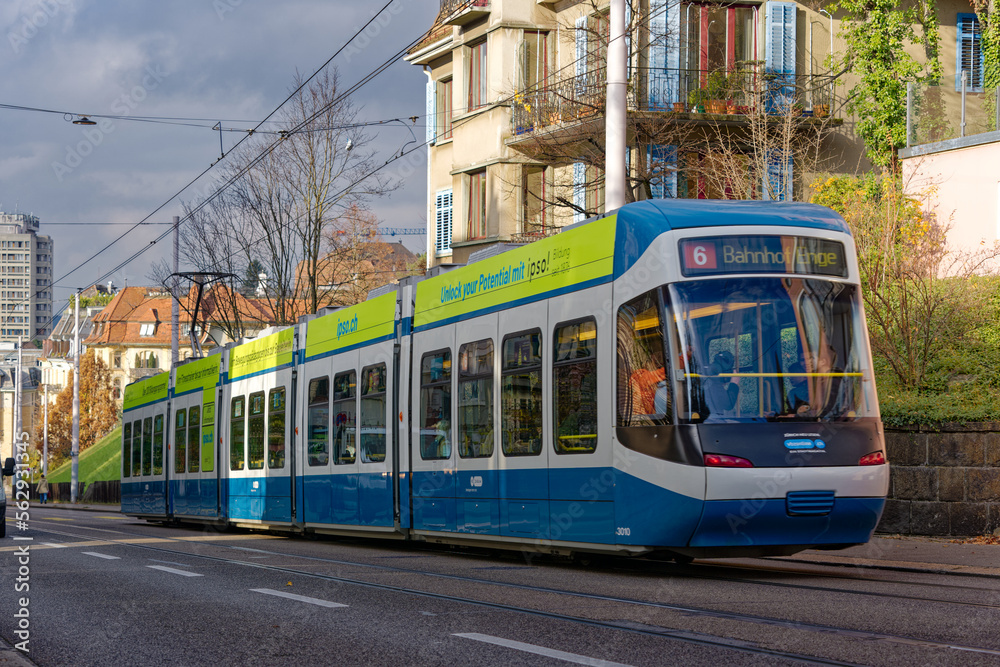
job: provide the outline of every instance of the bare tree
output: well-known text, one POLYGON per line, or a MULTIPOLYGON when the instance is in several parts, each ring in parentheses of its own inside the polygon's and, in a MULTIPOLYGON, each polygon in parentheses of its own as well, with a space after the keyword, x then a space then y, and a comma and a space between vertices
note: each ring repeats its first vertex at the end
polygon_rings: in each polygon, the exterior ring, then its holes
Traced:
POLYGON ((324 240, 324 254, 318 262, 316 277, 320 289, 331 296, 330 301, 333 305, 350 305, 364 301, 368 293, 375 288, 423 271, 419 262, 411 261, 409 252, 401 253, 396 245, 383 242, 375 215, 357 205, 352 205, 332 223, 324 240))
MULTIPOLYGON (((289 324, 304 312, 314 312, 330 301, 331 293, 318 280, 319 265, 331 224, 348 210, 391 191, 396 184, 379 173, 371 133, 365 131, 357 110, 339 88, 336 71, 326 71, 304 87, 302 77, 296 78, 296 92, 283 112, 280 139, 265 135, 256 135, 236 148, 217 180, 217 194, 186 205, 189 221, 183 227, 182 252, 185 263, 203 271, 216 271, 245 276, 249 266, 261 267, 266 276, 261 297, 267 300, 275 324, 289 324)), ((233 323, 234 334, 240 331, 239 291, 227 290, 229 302, 217 304, 233 323)), ((165 269, 159 265, 153 274, 162 279, 165 269)))
MULTIPOLYGON (((650 10, 650 2, 630 1, 627 137, 629 144, 627 201, 664 197, 761 199, 791 199, 791 183, 823 169, 831 134, 837 126, 833 78, 771 73, 758 61, 739 62, 713 70, 686 69, 683 56, 670 68, 663 59, 668 50, 684 52, 683 35, 672 34, 661 10, 650 10)), ((587 217, 603 213, 607 22, 596 3, 591 1, 591 16, 566 25, 560 33, 572 42, 559 50, 576 54, 576 61, 528 88, 521 85, 531 78, 519 74, 512 103, 513 122, 511 147, 524 156, 527 170, 534 166, 552 166, 550 188, 531 188, 520 173, 504 182, 511 195, 519 194, 524 207, 523 228, 552 225, 552 218, 587 217), (548 215, 530 215, 536 209, 546 210, 548 215)))

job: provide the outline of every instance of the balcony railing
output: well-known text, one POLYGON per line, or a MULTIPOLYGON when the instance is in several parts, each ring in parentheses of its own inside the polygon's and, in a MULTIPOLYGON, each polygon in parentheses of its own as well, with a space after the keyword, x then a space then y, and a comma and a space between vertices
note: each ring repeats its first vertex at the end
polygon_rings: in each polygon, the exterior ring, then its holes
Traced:
MULTIPOLYGON (((836 106, 834 79, 828 76, 772 74, 755 68, 731 72, 632 67, 629 72, 627 102, 629 111, 637 112, 675 112, 691 114, 710 114, 747 115, 759 112, 769 116, 800 115, 826 118, 836 106)), ((517 93, 512 104, 512 131, 516 135, 554 124, 581 121, 603 114, 607 84, 606 71, 602 68, 536 89, 517 93)))
POLYGON ((441 9, 440 14, 444 19, 444 23, 450 25, 463 25, 489 13, 489 0, 441 0, 441 9))

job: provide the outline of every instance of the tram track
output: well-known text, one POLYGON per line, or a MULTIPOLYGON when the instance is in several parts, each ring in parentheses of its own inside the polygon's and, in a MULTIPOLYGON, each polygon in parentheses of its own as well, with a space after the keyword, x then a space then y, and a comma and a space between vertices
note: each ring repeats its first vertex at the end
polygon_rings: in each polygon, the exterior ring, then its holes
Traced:
MULTIPOLYGON (((408 568, 288 553, 223 544, 211 544, 218 548, 253 552, 257 554, 439 579, 624 605, 628 608, 644 607, 679 613, 690 616, 767 626, 797 631, 818 633, 869 642, 875 641, 921 648, 961 651, 976 654, 1000 657, 1000 649, 965 645, 907 636, 865 631, 842 627, 684 605, 612 596, 408 568)), ((594 619, 538 609, 388 584, 241 559, 202 554, 145 543, 139 544, 126 539, 100 538, 106 543, 137 548, 149 551, 265 570, 428 598, 467 604, 655 637, 667 638, 694 644, 802 661, 810 664, 843 665, 851 663, 763 647, 753 642, 680 629, 649 625, 628 621, 613 621, 594 619)), ((906 600, 993 607, 997 606, 904 596, 896 596, 906 600)), ((51 529, 40 529, 36 530, 59 536, 93 540, 91 536, 51 529)), ((193 543, 182 538, 157 537, 166 542, 193 543)), ((788 587, 831 591, 827 588, 788 584, 788 587)), ((743 583, 758 583, 751 579, 731 579, 743 583)), ((122 531, 122 535, 150 537, 140 533, 133 534, 122 531)), ((881 594, 868 593, 877 597, 894 597, 881 594)))

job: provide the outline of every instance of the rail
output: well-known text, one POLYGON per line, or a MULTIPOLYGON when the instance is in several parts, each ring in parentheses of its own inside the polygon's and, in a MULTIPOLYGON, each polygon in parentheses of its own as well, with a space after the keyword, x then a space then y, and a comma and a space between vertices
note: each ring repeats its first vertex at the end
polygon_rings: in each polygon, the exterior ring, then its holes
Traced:
MULTIPOLYGON (((833 77, 826 75, 798 75, 769 73, 755 67, 732 72, 644 67, 631 67, 629 71, 627 104, 630 111, 655 112, 714 113, 746 116, 761 111, 768 115, 794 115, 826 117, 839 107, 833 77)), ((540 127, 585 120, 604 113, 607 77, 604 67, 537 88, 516 93, 512 102, 512 131, 516 136, 540 127)))

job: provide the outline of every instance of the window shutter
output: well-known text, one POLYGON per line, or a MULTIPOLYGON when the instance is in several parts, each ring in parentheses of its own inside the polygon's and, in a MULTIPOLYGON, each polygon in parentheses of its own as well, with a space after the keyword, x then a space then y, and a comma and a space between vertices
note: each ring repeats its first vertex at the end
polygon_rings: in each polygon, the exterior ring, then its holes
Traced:
POLYGON ((436 199, 436 226, 435 249, 437 253, 446 253, 451 250, 452 230, 452 199, 453 193, 451 189, 437 192, 436 199))
POLYGON ((762 185, 762 200, 792 201, 793 167, 793 159, 791 154, 775 149, 768 152, 767 168, 762 185))
POLYGON ((648 87, 648 101, 650 110, 669 110, 673 102, 684 102, 680 93, 679 50, 680 14, 678 0, 650 0, 650 12, 649 27, 650 33, 648 87))
POLYGON ((436 114, 436 90, 434 81, 428 81, 426 85, 426 143, 433 144, 436 138, 437 119, 436 114))
POLYGON ((792 2, 777 2, 771 1, 766 4, 766 43, 765 64, 766 72, 771 75, 765 107, 769 113, 787 113, 795 98, 796 50, 795 36, 796 32, 796 4, 792 2))
POLYGON ((583 221, 586 217, 582 211, 586 206, 586 193, 585 188, 586 168, 584 163, 578 162, 573 164, 573 205, 579 209, 574 211, 574 223, 583 221))
POLYGON ((958 13, 957 18, 956 59, 956 74, 955 83, 956 91, 961 91, 961 76, 962 70, 967 70, 966 88, 967 92, 983 92, 984 86, 984 65, 982 48, 980 24, 976 15, 969 13, 958 13))
POLYGON ((647 154, 650 176, 651 195, 654 199, 671 198, 677 198, 677 146, 649 145, 647 154))

